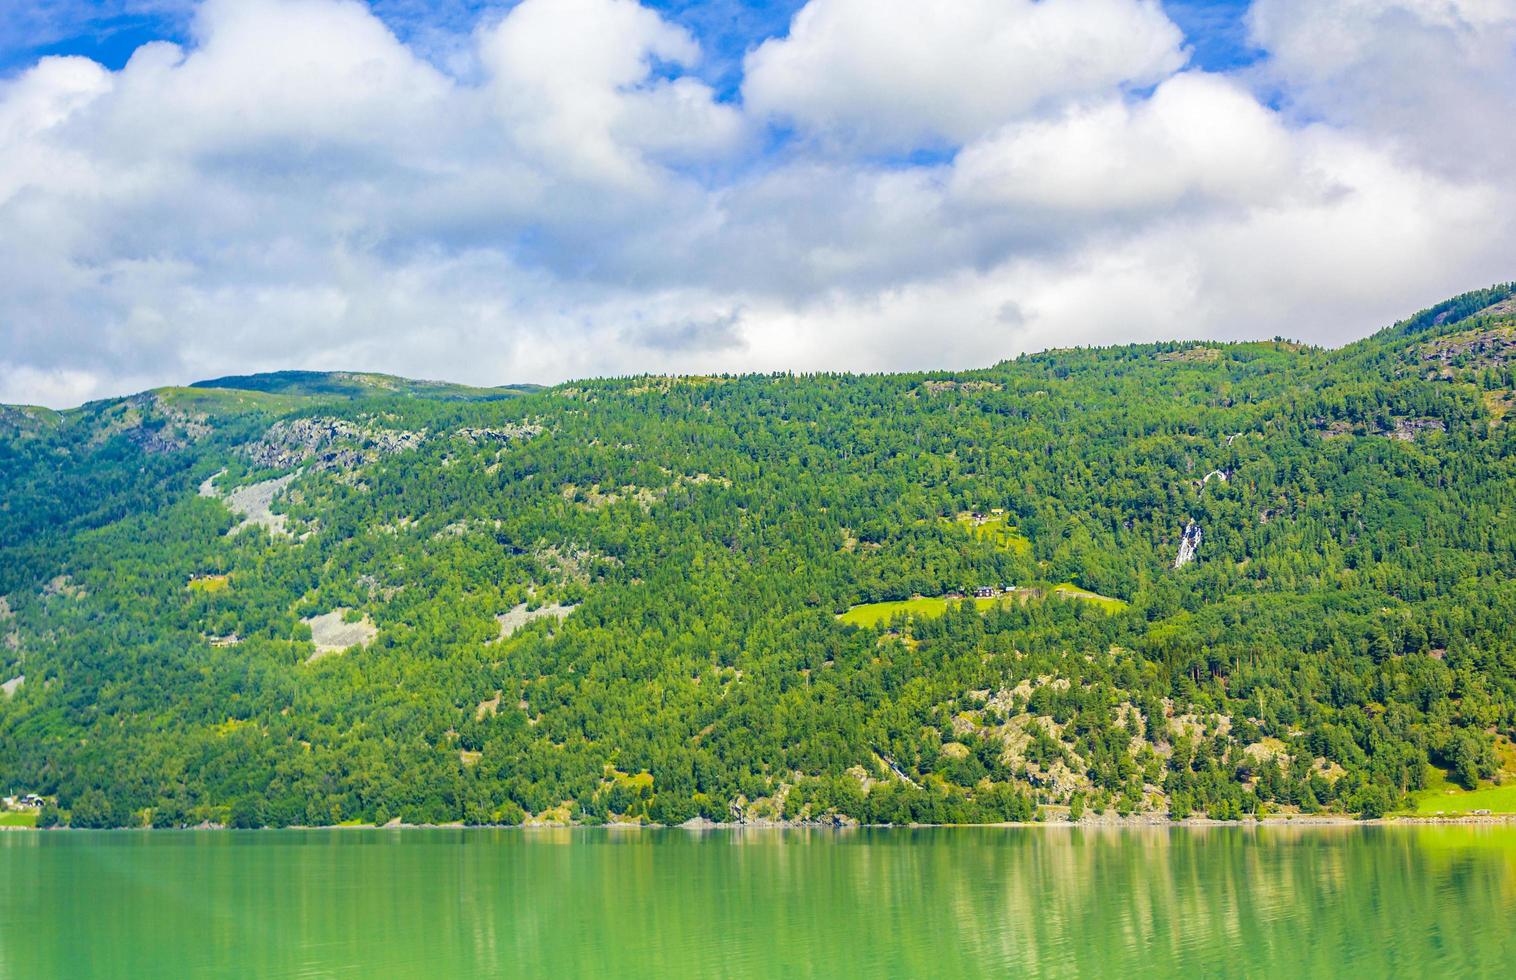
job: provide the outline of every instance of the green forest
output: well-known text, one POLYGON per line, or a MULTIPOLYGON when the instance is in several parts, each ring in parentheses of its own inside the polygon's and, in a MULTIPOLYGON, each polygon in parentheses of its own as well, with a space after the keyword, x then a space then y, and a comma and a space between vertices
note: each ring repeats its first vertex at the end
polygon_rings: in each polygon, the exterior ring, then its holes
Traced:
POLYGON ((1184 343, 1048 351, 965 372, 616 378, 488 390, 354 373, 253 375, 97 402, 67 411, 0 406, 0 790, 46 796, 41 826, 287 826, 353 823, 706 822, 973 823, 1141 814, 1222 818, 1328 812, 1373 817, 1409 809, 1432 784, 1476 790, 1516 776, 1516 431, 1516 283, 1459 296, 1339 350, 1286 342, 1184 343))

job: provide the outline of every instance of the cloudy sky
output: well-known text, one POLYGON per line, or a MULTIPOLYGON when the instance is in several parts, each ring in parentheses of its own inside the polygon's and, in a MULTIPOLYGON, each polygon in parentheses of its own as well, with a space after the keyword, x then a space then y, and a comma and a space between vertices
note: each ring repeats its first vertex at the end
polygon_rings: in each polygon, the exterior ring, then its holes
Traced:
POLYGON ((489 384, 642 371, 970 368, 1043 347, 1180 338, 1292 337, 1341 344, 1450 294, 1516 277, 1516 0, 518 0, 7 0, 0 21, 0 401, 58 405, 220 374, 285 368, 360 369, 489 384))

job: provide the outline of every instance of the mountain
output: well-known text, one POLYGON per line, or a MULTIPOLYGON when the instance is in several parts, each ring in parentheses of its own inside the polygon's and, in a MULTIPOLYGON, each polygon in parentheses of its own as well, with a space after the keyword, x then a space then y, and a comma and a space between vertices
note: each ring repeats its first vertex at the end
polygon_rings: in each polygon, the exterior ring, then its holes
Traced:
POLYGON ((541 390, 541 386, 521 385, 492 388, 481 388, 436 381, 421 381, 374 373, 292 371, 281 371, 247 376, 231 376, 192 383, 191 387, 251 391, 285 395, 312 396, 337 396, 349 398, 404 396, 437 400, 493 400, 541 390))
POLYGON ((78 826, 415 822, 832 820, 966 822, 1122 813, 1381 813, 1516 771, 1516 426, 1516 284, 1458 297, 1337 351, 1286 342, 1184 343, 1051 351, 965 372, 618 378, 507 392, 363 375, 279 373, 162 390, 61 411, 0 409, 0 785, 57 799, 42 818, 78 826))

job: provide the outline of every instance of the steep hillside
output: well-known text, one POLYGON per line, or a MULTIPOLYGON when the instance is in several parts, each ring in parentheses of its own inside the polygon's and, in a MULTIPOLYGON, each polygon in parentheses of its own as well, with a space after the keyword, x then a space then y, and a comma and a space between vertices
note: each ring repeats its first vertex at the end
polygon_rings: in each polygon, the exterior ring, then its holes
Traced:
POLYGON ((1516 715, 1516 431, 1510 424, 1516 310, 1510 285, 1458 298, 1339 351, 1286 343, 1174 344, 1048 352, 965 373, 644 378, 586 381, 506 398, 371 376, 285 374, 169 389, 58 414, 8 409, 0 419, 0 786, 57 796, 45 818, 82 825, 382 821, 853 819, 875 822, 1006 820, 1110 810, 1233 817, 1256 811, 1384 813, 1432 782, 1474 785, 1500 775, 1516 715))

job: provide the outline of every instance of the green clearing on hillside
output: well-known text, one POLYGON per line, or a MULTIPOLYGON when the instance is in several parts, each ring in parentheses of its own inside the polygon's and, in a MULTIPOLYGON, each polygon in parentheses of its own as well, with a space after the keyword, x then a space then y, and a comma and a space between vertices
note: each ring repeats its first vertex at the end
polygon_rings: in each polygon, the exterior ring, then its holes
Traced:
POLYGON ((229 588, 229 575, 205 575, 192 578, 187 584, 187 588, 194 591, 212 594, 224 592, 229 588))
MULTIPOLYGON (((955 604, 970 603, 980 612, 1037 597, 1039 590, 1022 590, 989 598, 921 597, 855 605, 837 617, 841 622, 862 627, 873 627, 889 623, 902 613, 910 618, 929 619, 943 617, 955 604)), ((1066 583, 1052 588, 1051 593, 1061 598, 1089 602, 1109 613, 1121 612, 1129 605, 1122 600, 1083 590, 1071 584, 1066 583)))
POLYGON ((1498 786, 1482 784, 1477 790, 1466 790, 1453 784, 1446 784, 1440 788, 1424 790, 1414 796, 1411 812, 1418 815, 1434 815, 1440 813, 1451 815, 1469 814, 1477 810, 1487 810, 1494 814, 1516 814, 1516 782, 1498 786))
POLYGON ((34 811, 7 811, 0 813, 0 827, 19 828, 35 828, 38 821, 38 813, 34 811))
POLYGON ((973 603, 980 611, 1010 602, 1015 596, 1003 596, 995 598, 977 599, 973 598, 921 597, 856 605, 839 615, 838 619, 847 624, 865 627, 873 627, 889 623, 898 615, 903 614, 911 618, 924 619, 938 618, 946 614, 951 606, 958 603, 973 603))
POLYGON ((1065 599, 1073 599, 1089 602, 1109 613, 1116 613, 1126 610, 1129 605, 1126 601, 1085 590, 1071 583, 1065 583, 1057 586, 1053 589, 1054 594, 1065 599))
POLYGON ((1009 522, 1004 515, 996 515, 977 520, 970 515, 964 514, 955 518, 953 523, 965 528, 971 536, 979 540, 987 541, 1001 549, 1021 556, 1030 555, 1032 547, 1030 540, 1021 534, 1017 526, 1009 522))
POLYGON ((324 401, 334 400, 329 396, 324 399, 312 395, 275 393, 253 390, 194 387, 167 387, 154 390, 164 403, 180 410, 214 416, 237 415, 252 412, 260 412, 272 415, 283 414, 324 401))
POLYGON ((1495 749, 1500 769, 1496 776, 1500 781, 1500 786, 1491 781, 1481 781, 1477 789, 1466 789, 1450 779, 1447 770, 1429 764, 1426 771, 1425 788, 1410 795, 1405 811, 1419 815, 1435 815, 1439 813, 1450 815, 1468 814, 1478 810, 1487 810, 1494 814, 1516 814, 1516 747, 1503 737, 1497 738, 1495 749))

